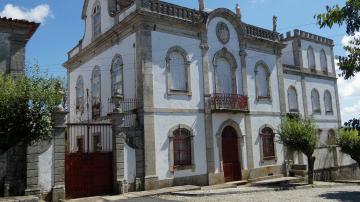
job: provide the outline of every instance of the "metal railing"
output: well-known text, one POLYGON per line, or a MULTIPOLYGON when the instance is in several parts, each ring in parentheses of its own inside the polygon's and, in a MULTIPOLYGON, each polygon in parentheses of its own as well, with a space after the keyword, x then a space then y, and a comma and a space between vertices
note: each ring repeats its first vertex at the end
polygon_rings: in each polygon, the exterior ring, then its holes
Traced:
POLYGON ((230 110, 233 111, 241 111, 245 112, 249 111, 248 101, 248 97, 243 95, 233 94, 213 94, 210 99, 211 105, 211 109, 214 111, 230 110))
POLYGON ((85 153, 108 152, 112 152, 112 125, 109 123, 67 123, 67 134, 66 138, 67 140, 66 149, 68 153, 85 153))
MULTIPOLYGON (((137 119, 137 112, 138 110, 141 106, 141 102, 139 99, 131 98, 124 98, 120 103, 120 110, 125 113, 123 127, 131 127, 136 125, 137 119)), ((111 99, 109 99, 108 108, 108 113, 114 112, 115 106, 111 101, 111 99)))

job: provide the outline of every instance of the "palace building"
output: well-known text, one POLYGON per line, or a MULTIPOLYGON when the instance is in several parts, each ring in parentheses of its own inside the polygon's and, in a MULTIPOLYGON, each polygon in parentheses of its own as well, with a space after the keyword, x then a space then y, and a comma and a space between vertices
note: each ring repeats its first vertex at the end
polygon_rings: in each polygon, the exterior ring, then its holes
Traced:
POLYGON ((64 65, 68 70, 69 100, 69 124, 73 127, 83 124, 93 127, 89 130, 76 130, 68 132, 68 153, 88 152, 93 153, 109 152, 113 157, 112 172, 118 186, 130 190, 151 189, 185 184, 208 185, 232 181, 259 179, 287 174, 287 164, 303 165, 307 163, 305 155, 288 151, 278 140, 276 132, 283 117, 290 112, 313 117, 319 130, 315 170, 332 169, 353 164, 350 158, 340 153, 334 145, 341 125, 337 80, 334 61, 333 40, 296 29, 281 35, 277 31, 277 18, 273 19, 273 31, 243 22, 239 5, 233 11, 223 8, 208 11, 203 0, 199 0, 199 9, 191 9, 157 0, 85 0, 82 15, 85 25, 84 36, 74 48, 68 52, 68 60, 64 65), (95 127, 110 124, 121 132, 110 134, 95 127), (111 115, 115 109, 123 115, 122 121, 115 125, 111 115))

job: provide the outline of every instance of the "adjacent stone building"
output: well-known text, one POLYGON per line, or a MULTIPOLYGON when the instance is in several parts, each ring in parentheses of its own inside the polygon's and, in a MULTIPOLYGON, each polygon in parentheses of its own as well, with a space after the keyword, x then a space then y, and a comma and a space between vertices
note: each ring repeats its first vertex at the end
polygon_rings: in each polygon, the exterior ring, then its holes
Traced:
MULTIPOLYGON (((28 41, 37 29, 39 25, 38 23, 30 22, 23 20, 17 20, 0 16, 0 72, 4 74, 16 74, 24 71, 25 63, 25 48, 28 41)), ((26 151, 27 145, 19 142, 19 145, 12 148, 6 152, 0 150, 0 196, 4 195, 18 195, 23 194, 26 187, 26 151)))
MULTIPOLYGON (((276 32, 277 23, 274 17, 274 30, 265 29, 242 22, 240 7, 236 6, 236 12, 223 8, 208 11, 204 10, 204 2, 199 0, 199 11, 156 0, 111 1, 85 0, 82 15, 85 25, 85 35, 68 54, 68 60, 64 65, 68 71, 70 123, 109 123, 108 115, 113 109, 112 98, 120 96, 123 105, 135 100, 136 107, 125 111, 136 116, 125 116, 121 135, 126 141, 125 146, 121 147, 121 156, 116 159, 116 179, 118 183, 126 182, 130 189, 138 189, 139 182, 146 189, 185 184, 205 185, 245 179, 252 179, 285 173, 284 162, 307 163, 303 154, 290 153, 277 141, 276 130, 283 116, 289 113, 297 113, 314 118, 319 129, 319 148, 316 169, 333 168, 350 165, 355 162, 335 148, 328 152, 329 145, 333 145, 341 124, 336 74, 334 62, 333 43, 330 39, 298 30, 281 35, 276 32)), ((83 139, 75 138, 68 146, 69 151, 76 152, 86 147, 89 152, 95 150, 92 143, 84 144, 83 139)), ((103 143, 97 138, 98 146, 103 143)))

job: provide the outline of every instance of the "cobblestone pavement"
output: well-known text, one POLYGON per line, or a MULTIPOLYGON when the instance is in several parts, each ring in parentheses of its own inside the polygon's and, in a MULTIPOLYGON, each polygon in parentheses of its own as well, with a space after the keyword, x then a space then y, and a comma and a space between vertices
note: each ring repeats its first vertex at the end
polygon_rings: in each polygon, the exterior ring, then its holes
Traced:
POLYGON ((281 201, 298 202, 326 202, 332 201, 345 202, 360 202, 360 186, 353 185, 355 186, 347 186, 331 188, 316 188, 296 190, 286 191, 275 191, 254 193, 244 194, 220 195, 215 196, 193 197, 188 197, 168 195, 158 196, 159 197, 144 198, 140 201, 169 201, 210 202, 215 202, 219 201, 224 202, 233 202, 237 201, 252 202, 277 202, 281 201))

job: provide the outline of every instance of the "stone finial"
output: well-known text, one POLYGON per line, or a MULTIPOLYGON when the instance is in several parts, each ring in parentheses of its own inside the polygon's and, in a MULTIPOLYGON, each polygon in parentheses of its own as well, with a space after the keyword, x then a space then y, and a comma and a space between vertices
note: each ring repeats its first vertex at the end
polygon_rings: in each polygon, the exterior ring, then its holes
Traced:
POLYGON ((278 21, 277 17, 278 16, 273 16, 273 32, 277 32, 277 19, 278 21))
POLYGON ((204 11, 205 7, 205 0, 198 0, 199 2, 199 9, 200 11, 204 11))
POLYGON ((235 7, 236 11, 236 15, 240 18, 241 18, 241 9, 239 4, 236 4, 236 9, 235 7))

